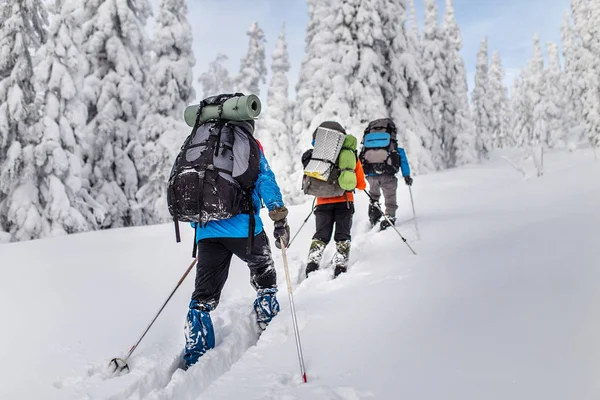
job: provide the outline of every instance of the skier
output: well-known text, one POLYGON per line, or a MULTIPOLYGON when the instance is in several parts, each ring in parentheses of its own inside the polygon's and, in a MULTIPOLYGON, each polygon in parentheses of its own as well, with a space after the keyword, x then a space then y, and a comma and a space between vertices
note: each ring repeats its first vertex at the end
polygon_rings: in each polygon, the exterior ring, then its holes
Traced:
MULTIPOLYGON (((333 259, 334 277, 347 271, 351 241, 351 230, 354 211, 354 198, 352 192, 346 192, 342 195, 334 197, 317 197, 316 207, 314 211, 316 223, 316 230, 310 246, 306 271, 306 276, 319 269, 322 256, 327 245, 330 241, 335 227, 334 239, 336 244, 336 253, 333 259)), ((356 164, 354 171, 356 175, 356 189, 365 190, 366 186, 365 176, 360 161, 355 158, 356 164)), ((324 121, 319 127, 330 129, 346 134, 345 130, 339 123, 332 121, 324 121)), ((305 168, 312 156, 313 148, 303 154, 302 158, 305 168)), ((313 134, 313 146, 316 133, 319 128, 313 134)))
MULTIPOLYGON (((277 300, 276 273, 269 243, 259 213, 264 202, 274 223, 274 235, 276 248, 281 248, 280 239, 286 247, 290 237, 290 229, 287 223, 287 211, 273 172, 270 168, 261 145, 253 136, 254 120, 211 120, 202 122, 198 111, 194 128, 177 158, 169 181, 168 200, 171 214, 180 221, 183 215, 189 219, 203 221, 191 223, 195 233, 194 254, 199 253, 196 269, 195 289, 191 297, 184 330, 186 342, 183 359, 187 368, 197 362, 199 358, 215 345, 215 336, 210 314, 218 306, 222 290, 227 279, 232 256, 236 256, 245 262, 250 270, 250 282, 257 292, 254 307, 259 328, 264 330, 281 309, 277 300)), ((215 96, 204 100, 199 107, 218 107, 237 94, 215 96)))
POLYGON ((385 217, 380 224, 380 229, 384 230, 391 226, 388 220, 394 225, 396 221, 398 179, 395 175, 401 170, 406 185, 411 186, 413 181, 405 150, 398 146, 396 126, 390 118, 373 120, 365 130, 360 156, 369 186, 369 194, 372 199, 368 209, 368 215, 372 228, 381 219, 382 215, 379 205, 379 201, 382 191, 385 201, 385 217))

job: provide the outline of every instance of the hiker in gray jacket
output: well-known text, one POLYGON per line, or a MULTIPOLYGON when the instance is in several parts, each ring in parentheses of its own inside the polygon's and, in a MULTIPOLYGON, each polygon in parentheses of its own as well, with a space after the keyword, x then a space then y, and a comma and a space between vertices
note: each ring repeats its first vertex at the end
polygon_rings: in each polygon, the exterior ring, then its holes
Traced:
POLYGON ((359 157, 362 163, 369 187, 369 194, 372 199, 368 212, 372 228, 378 223, 382 216, 378 203, 382 192, 385 200, 385 213, 387 217, 379 224, 382 231, 390 226, 389 220, 394 225, 396 221, 396 212, 398 208, 396 195, 398 182, 397 173, 401 171, 405 184, 411 186, 413 181, 405 150, 398 146, 396 126, 390 118, 373 120, 366 128, 359 157))

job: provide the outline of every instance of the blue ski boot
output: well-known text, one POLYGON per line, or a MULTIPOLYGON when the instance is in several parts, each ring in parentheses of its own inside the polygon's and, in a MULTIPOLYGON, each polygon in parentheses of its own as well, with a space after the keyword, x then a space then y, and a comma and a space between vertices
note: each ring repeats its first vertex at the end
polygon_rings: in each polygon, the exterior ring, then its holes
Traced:
POLYGON ((186 342, 184 356, 185 367, 186 369, 197 362, 199 358, 209 350, 215 347, 215 337, 212 322, 209 313, 212 309, 211 305, 201 304, 194 299, 190 303, 185 326, 184 331, 186 342))
POLYGON ((277 289, 275 288, 269 288, 265 289, 261 289, 257 290, 257 297, 254 303, 254 307, 257 317, 257 322, 261 330, 265 330, 267 326, 280 310, 280 307, 276 297, 277 289))

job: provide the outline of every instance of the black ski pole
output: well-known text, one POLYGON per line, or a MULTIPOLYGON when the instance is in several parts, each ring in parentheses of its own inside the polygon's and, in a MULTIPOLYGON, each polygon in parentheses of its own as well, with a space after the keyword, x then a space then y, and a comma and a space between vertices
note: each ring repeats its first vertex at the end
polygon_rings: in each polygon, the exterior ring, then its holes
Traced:
POLYGON ((286 248, 289 248, 296 238, 302 229, 308 221, 313 213, 315 209, 316 196, 313 201, 312 208, 309 214, 306 218, 303 223, 294 235, 288 244, 286 248))
POLYGON ((408 247, 413 254, 413 255, 417 255, 417 254, 413 248, 411 247, 406 238, 402 236, 390 219, 385 215, 378 202, 375 201, 369 193, 365 190, 364 192, 369 198, 371 202, 374 206, 378 208, 382 215, 396 232, 400 237, 402 240, 408 247))
POLYGON ((175 293, 176 291, 183 282, 191 270, 196 264, 198 260, 197 256, 180 279, 177 284, 160 309, 137 341, 131 348, 126 356, 122 358, 114 358, 110 361, 109 366, 114 364, 114 368, 115 368, 113 372, 122 371, 126 369, 129 370, 127 362, 129 358, 150 329, 167 304, 175 293), (121 364, 120 366, 119 361, 121 364))

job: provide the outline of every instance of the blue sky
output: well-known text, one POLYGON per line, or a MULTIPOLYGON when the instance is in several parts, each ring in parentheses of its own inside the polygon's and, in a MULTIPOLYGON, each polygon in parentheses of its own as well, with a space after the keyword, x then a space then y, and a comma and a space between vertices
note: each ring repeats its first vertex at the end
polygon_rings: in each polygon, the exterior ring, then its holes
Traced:
MULTIPOLYGON (((196 79, 220 51, 229 56, 228 67, 233 75, 237 74, 240 61, 246 51, 248 40, 245 32, 255 19, 266 33, 267 68, 270 64, 270 55, 282 25, 285 21, 292 68, 289 75, 293 97, 293 87, 297 80, 304 49, 305 28, 308 20, 305 0, 188 0, 189 10, 189 21, 193 29, 196 61, 195 74, 196 79)), ((467 66, 470 91, 473 84, 473 77, 478 48, 482 39, 487 36, 490 52, 499 51, 507 73, 507 82, 511 82, 532 53, 533 36, 537 31, 543 44, 550 40, 560 44, 560 27, 564 13, 569 7, 569 0, 454 0, 455 13, 463 36, 463 57, 467 66)), ((418 19, 422 19, 423 0, 416 0, 418 19)), ((441 17, 445 1, 438 0, 441 17)))

